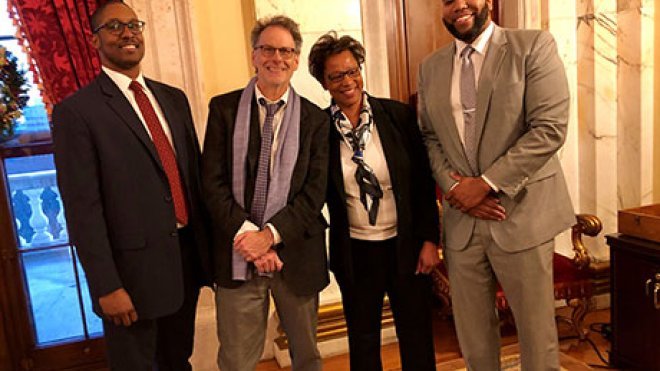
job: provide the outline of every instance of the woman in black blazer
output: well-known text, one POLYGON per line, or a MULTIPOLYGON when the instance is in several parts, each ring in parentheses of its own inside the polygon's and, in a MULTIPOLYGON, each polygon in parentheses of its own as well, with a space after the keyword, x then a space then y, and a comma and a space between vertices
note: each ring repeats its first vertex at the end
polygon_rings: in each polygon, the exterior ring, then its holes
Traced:
POLYGON ((330 266, 340 287, 348 331, 351 369, 357 371, 382 370, 380 355, 381 320, 384 294, 388 295, 394 316, 403 371, 435 370, 435 364, 430 305, 431 294, 429 273, 439 262, 436 246, 439 238, 435 189, 424 145, 418 129, 414 112, 409 106, 391 100, 371 97, 364 91, 361 70, 365 52, 361 44, 349 36, 338 37, 332 32, 322 36, 312 47, 309 57, 309 71, 332 96, 332 105, 326 110, 331 117, 329 169, 327 200, 330 216, 330 266))

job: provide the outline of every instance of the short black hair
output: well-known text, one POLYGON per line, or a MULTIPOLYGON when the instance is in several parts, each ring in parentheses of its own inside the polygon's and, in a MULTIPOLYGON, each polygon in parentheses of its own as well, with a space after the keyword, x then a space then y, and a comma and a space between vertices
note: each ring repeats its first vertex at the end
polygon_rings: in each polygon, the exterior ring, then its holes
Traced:
POLYGON ((310 74, 316 78, 324 86, 325 63, 328 57, 335 55, 347 50, 351 52, 360 67, 364 63, 366 51, 359 41, 347 35, 338 38, 336 31, 330 31, 319 38, 312 47, 308 59, 308 65, 310 74))
POLYGON ((103 4, 96 9, 93 13, 90 18, 91 27, 93 31, 97 29, 100 25, 101 18, 102 14, 109 5, 118 4, 122 4, 130 8, 127 4, 125 4, 123 0, 109 0, 103 4))
POLYGON ((294 44, 296 53, 300 53, 302 46, 302 37, 299 29, 299 25, 292 19, 283 15, 277 15, 275 16, 258 19, 251 32, 251 43, 253 49, 257 47, 257 43, 262 32, 267 28, 273 26, 278 26, 283 28, 290 32, 294 41, 294 44))

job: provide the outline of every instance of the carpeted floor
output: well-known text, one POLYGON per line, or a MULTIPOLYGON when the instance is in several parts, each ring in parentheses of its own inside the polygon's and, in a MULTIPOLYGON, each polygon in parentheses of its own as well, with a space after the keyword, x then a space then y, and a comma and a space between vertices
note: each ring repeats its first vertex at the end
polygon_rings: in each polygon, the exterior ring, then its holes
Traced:
MULTIPOLYGON (((520 360, 519 349, 517 344, 502 347, 501 358, 501 371, 517 371, 521 370, 520 365, 520 360)), ((560 353, 560 362, 562 371, 581 371, 594 370, 584 363, 563 353, 560 353)), ((438 371, 461 371, 466 370, 465 365, 462 359, 457 359, 440 363, 436 366, 438 371)))

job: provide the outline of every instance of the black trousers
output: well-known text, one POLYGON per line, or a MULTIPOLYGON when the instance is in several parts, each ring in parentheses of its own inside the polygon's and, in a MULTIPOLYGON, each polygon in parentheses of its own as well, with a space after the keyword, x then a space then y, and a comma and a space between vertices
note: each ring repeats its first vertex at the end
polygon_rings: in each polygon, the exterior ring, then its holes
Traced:
POLYGON ((193 351, 196 308, 201 285, 199 276, 201 268, 189 228, 184 228, 179 230, 184 278, 184 302, 178 311, 170 315, 154 319, 140 319, 128 327, 103 320, 103 325, 109 368, 114 371, 154 371, 189 371, 193 369, 188 360, 193 351))
POLYGON ((435 370, 435 359, 430 301, 431 300, 430 277, 426 275, 397 276, 396 239, 381 241, 366 241, 351 239, 351 249, 354 276, 352 281, 339 282, 345 316, 347 321, 350 358, 350 368, 354 371, 382 371, 381 354, 381 323, 384 294, 388 295, 393 313, 399 345, 403 371, 418 371, 435 370))

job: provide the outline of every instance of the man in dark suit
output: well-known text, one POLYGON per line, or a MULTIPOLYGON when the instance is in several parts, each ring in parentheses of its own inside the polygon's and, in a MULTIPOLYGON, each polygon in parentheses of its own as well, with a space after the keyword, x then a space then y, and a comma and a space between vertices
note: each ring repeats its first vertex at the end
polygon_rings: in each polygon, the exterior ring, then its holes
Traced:
POLYGON ((95 312, 102 317, 110 367, 114 370, 146 370, 156 366, 161 370, 191 370, 188 359, 192 353, 195 311, 199 289, 208 276, 201 264, 209 261, 200 197, 199 150, 187 97, 180 90, 143 77, 139 66, 144 54, 143 23, 131 8, 119 1, 111 1, 98 9, 92 17, 93 43, 99 52, 103 70, 93 82, 55 106, 53 116, 55 155, 59 182, 72 242, 76 247, 87 278, 95 312))
POLYGON ((282 326, 288 337, 293 370, 321 370, 322 365, 316 343, 318 294, 329 282, 327 268, 324 231, 327 225, 321 214, 326 188, 328 152, 327 136, 329 120, 319 108, 296 94, 289 80, 297 67, 302 40, 297 24, 286 16, 258 20, 252 32, 252 61, 257 74, 244 89, 215 97, 211 101, 204 151, 202 176, 206 202, 213 224, 216 281, 219 287, 216 296, 220 349, 218 363, 223 371, 254 370, 263 350, 269 304, 269 294, 273 296, 282 326))
POLYGON ((565 141, 569 114, 569 93, 564 69, 552 36, 544 31, 501 29, 491 21, 492 0, 456 0, 442 2, 443 21, 456 40, 448 46, 430 55, 421 65, 419 76, 420 123, 435 178, 445 195, 443 217, 445 255, 451 288, 454 314, 460 345, 469 370, 499 370, 499 322, 494 310, 496 282, 501 284, 514 315, 520 344, 522 368, 526 370, 559 370, 559 365, 552 276, 554 237, 576 221, 557 153, 565 141))

